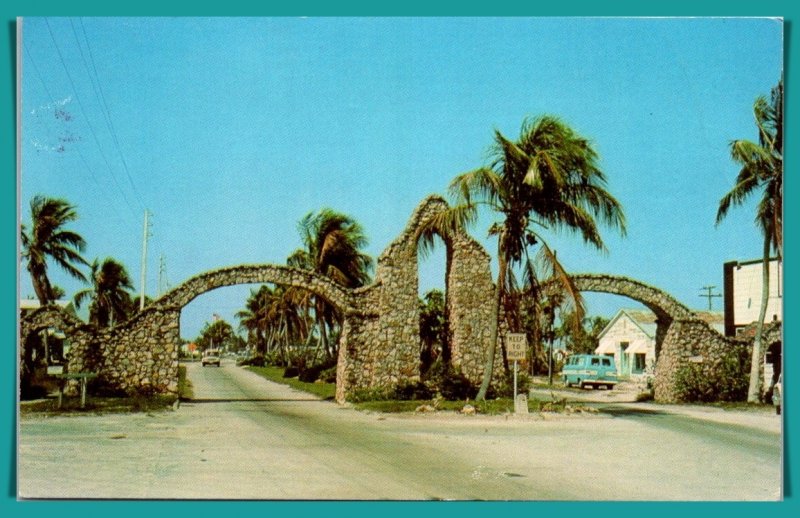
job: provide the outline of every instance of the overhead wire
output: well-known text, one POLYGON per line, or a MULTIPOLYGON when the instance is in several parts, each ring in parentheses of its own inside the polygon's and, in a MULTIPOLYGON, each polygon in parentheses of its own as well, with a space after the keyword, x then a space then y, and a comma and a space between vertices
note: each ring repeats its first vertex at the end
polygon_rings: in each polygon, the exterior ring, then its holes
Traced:
MULTIPOLYGON (((113 180, 120 192, 126 205, 136 219, 136 213, 128 198, 118 180, 106 156, 100 143, 94 128, 85 110, 77 89, 55 38, 48 20, 45 17, 44 20, 62 66, 73 89, 76 101, 84 117, 92 135, 99 152, 104 162, 110 173, 113 180)), ((142 202, 139 200, 140 206, 142 202)))
POLYGON ((88 76, 96 95, 100 101, 100 105, 108 128, 129 182, 134 193, 143 206, 142 199, 134 183, 128 167, 127 162, 122 151, 104 93, 100 79, 93 56, 90 43, 84 26, 81 18, 79 18, 85 42, 94 74, 94 80, 92 80, 92 76, 82 50, 78 36, 72 19, 70 19, 70 24, 77 43, 79 52, 88 76), (95 89, 95 81, 97 85, 95 89))
MULTIPOLYGON (((25 39, 23 39, 22 43, 28 58, 28 60, 34 73, 42 87, 50 103, 55 106, 57 103, 55 98, 50 91, 43 77, 29 48, 25 39)), ((104 189, 93 169, 88 163, 80 149, 81 148, 75 147, 78 155, 96 186, 97 185, 98 189, 104 189)), ((112 208, 120 219, 122 221, 126 221, 116 210, 116 208, 112 208)))
MULTIPOLYGON (((83 19, 78 18, 89 58, 88 64, 81 48, 80 38, 79 38, 72 19, 70 19, 71 27, 76 40, 83 63, 95 93, 95 95, 99 100, 106 124, 118 153, 129 182, 136 196, 141 200, 141 198, 130 173, 127 162, 122 151, 117 134, 104 92, 99 74, 95 62, 91 45, 83 19), (91 63, 91 70, 88 68, 91 63)), ((160 255, 164 255, 163 245, 159 235, 154 231, 150 235, 156 243, 156 247, 160 255)), ((152 211, 149 215, 153 216, 152 211)))

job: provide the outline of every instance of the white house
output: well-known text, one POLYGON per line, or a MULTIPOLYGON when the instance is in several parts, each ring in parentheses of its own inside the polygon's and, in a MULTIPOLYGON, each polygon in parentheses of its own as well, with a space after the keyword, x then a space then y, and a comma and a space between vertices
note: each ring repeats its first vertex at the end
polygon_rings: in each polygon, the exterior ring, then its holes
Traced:
MULTIPOLYGON (((655 314, 648 310, 620 309, 599 335, 599 344, 594 353, 613 356, 619 376, 637 378, 653 372, 656 360, 655 341, 657 327, 655 314)), ((724 318, 722 313, 710 312, 696 312, 696 314, 720 333, 724 333, 724 318)))

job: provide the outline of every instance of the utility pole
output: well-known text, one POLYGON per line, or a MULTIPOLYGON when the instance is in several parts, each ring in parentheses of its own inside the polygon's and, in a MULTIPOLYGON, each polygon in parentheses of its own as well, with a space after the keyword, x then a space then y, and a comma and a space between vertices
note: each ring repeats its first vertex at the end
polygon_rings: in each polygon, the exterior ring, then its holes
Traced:
POLYGON ((141 266, 140 293, 140 310, 144 310, 145 300, 146 269, 147 247, 147 243, 149 235, 148 216, 148 212, 145 208, 144 214, 143 237, 142 257, 141 266))
POLYGON ((712 312, 712 299, 718 297, 722 297, 722 295, 717 293, 718 294, 712 294, 712 290, 713 290, 717 287, 712 285, 702 286, 701 290, 706 290, 707 294, 700 294, 699 297, 704 297, 708 299, 708 310, 712 312))
POLYGON ((165 265, 165 259, 163 253, 160 256, 159 266, 158 287, 158 296, 160 296, 164 290, 164 279, 166 266, 165 265))

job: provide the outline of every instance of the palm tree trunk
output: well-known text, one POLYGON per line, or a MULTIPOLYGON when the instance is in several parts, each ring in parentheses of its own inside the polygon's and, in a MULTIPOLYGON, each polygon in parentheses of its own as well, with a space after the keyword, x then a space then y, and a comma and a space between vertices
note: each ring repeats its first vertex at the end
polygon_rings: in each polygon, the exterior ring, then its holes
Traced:
POLYGON ((491 337, 484 370, 482 383, 476 396, 476 401, 482 401, 486 399, 486 394, 490 385, 494 368, 494 364, 499 333, 502 301, 504 294, 504 281, 506 277, 507 269, 507 263, 502 250, 503 244, 503 232, 498 239, 498 258, 499 268, 496 286, 496 295, 494 311, 494 317, 491 327, 491 337))
POLYGON ((49 281, 46 274, 37 274, 29 269, 28 269, 31 276, 32 283, 36 296, 39 301, 41 306, 47 305, 51 299, 51 290, 49 281))
POLYGON ((760 311, 758 320, 756 324, 756 328, 751 359, 750 379, 747 400, 750 404, 760 402, 761 396, 762 374, 761 361, 763 346, 763 330, 769 298, 770 236, 765 232, 763 254, 762 281, 762 294, 760 311))

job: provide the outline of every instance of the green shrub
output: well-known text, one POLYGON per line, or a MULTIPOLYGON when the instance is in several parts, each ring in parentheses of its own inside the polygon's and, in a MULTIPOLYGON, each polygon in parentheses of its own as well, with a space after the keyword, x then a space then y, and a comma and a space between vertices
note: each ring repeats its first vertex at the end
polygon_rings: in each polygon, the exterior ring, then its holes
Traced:
POLYGON ((357 403, 371 401, 384 401, 391 400, 393 396, 393 390, 385 387, 379 387, 377 388, 370 388, 356 389, 349 394, 347 400, 353 403, 357 403))
MULTIPOLYGON (((323 363, 304 368, 300 368, 300 372, 298 377, 300 381, 312 383, 321 377, 323 372, 336 367, 336 362, 330 360, 323 363)), ((335 380, 335 369, 334 371, 334 382, 335 380)))
POLYGON ((704 369, 703 363, 688 363, 678 369, 675 380, 678 399, 687 402, 729 402, 746 400, 749 381, 749 366, 750 362, 745 347, 737 351, 732 351, 713 369, 704 369))
POLYGON ((331 367, 324 370, 320 372, 319 379, 326 383, 336 383, 337 373, 337 366, 335 365, 331 367))
POLYGON ((436 387, 443 398, 447 400, 458 400, 473 399, 477 393, 477 389, 466 376, 461 373, 450 370, 437 382, 436 387))
MULTIPOLYGON (((513 398, 514 394, 514 378, 513 371, 506 374, 500 382, 495 386, 491 386, 487 393, 487 398, 491 399, 502 398, 513 398)), ((532 381, 531 377, 525 372, 519 371, 517 375, 517 394, 528 394, 531 387, 532 381)))
POLYGON ((286 367, 283 374, 283 378, 293 378, 299 376, 300 370, 298 367, 294 366, 289 366, 287 367, 286 367))
POLYGON ((424 374, 422 379, 425 385, 433 395, 438 392, 445 400, 458 400, 473 399, 477 392, 477 388, 472 384, 468 378, 445 363, 440 356, 431 366, 428 371, 424 374))
POLYGON ((265 357, 261 356, 257 356, 245 359, 237 363, 237 365, 244 366, 249 366, 264 367, 266 363, 265 357))
POLYGON ((421 382, 405 382, 397 385, 393 390, 392 399, 401 400, 427 400, 432 398, 435 394, 427 385, 421 382))

